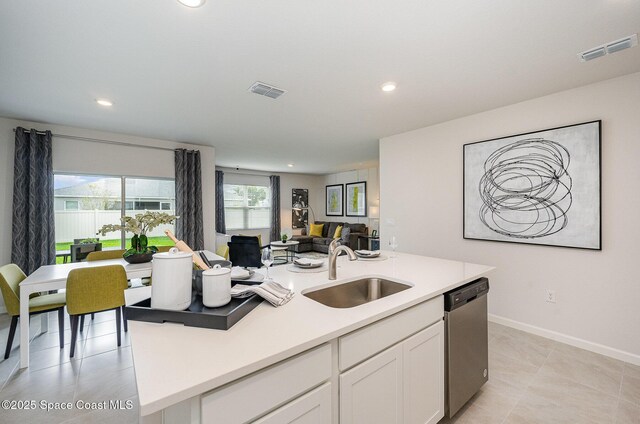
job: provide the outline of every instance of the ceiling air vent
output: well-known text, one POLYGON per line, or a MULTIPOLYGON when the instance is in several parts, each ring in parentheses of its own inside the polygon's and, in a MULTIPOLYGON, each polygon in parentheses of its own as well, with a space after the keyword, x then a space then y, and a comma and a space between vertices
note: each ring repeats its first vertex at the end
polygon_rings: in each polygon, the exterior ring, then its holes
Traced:
POLYGON ((584 62, 603 56, 607 54, 611 54, 638 45, 638 39, 637 34, 633 34, 633 35, 617 40, 599 46, 578 54, 579 59, 584 62))
POLYGON ((268 84, 260 82, 255 82, 249 89, 250 92, 268 97, 274 99, 276 99, 286 92, 285 90, 277 88, 268 84))
POLYGON ((637 45, 638 43, 637 34, 633 35, 607 44, 606 49, 609 54, 617 52, 637 45))
POLYGON ((587 61, 595 59, 603 56, 607 54, 607 53, 604 47, 600 47, 595 49, 594 49, 581 53, 581 60, 583 61, 587 61))

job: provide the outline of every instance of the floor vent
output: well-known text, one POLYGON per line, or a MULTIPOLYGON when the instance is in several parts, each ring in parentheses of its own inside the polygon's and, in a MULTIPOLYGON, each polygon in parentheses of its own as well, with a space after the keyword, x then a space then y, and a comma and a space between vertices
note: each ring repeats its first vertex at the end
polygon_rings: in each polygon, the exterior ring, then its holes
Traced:
POLYGON ((255 82, 249 89, 249 91, 256 94, 261 95, 274 99, 276 99, 286 92, 285 90, 260 82, 255 82))

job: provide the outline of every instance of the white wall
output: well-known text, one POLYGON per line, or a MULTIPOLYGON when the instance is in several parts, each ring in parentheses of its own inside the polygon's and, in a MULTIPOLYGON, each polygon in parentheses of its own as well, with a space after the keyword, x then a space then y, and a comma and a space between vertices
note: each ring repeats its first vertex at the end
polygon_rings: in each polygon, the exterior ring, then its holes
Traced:
MULTIPOLYGON (((366 224, 370 231, 379 229, 379 219, 369 217, 371 207, 379 208, 380 202, 380 188, 379 171, 378 167, 367 168, 325 175, 323 178, 321 203, 319 209, 315 209, 317 219, 320 220, 366 224), (349 217, 344 215, 339 217, 333 216, 326 216, 325 193, 325 186, 327 185, 352 183, 366 181, 367 211, 367 217, 349 217)), ((343 187, 343 197, 347 187, 343 187)), ((346 212, 346 203, 343 210, 346 212)))
MULTIPOLYGON (((324 195, 323 176, 319 175, 288 173, 271 173, 259 171, 247 170, 241 170, 237 171, 231 168, 217 167, 224 172, 224 182, 227 183, 265 185, 269 185, 269 175, 280 175, 281 231, 290 236, 293 234, 300 234, 301 230, 292 230, 292 189, 296 188, 309 189, 309 204, 316 214, 316 218, 320 219, 317 211, 322 207, 323 209, 324 195)), ((265 244, 269 237, 270 230, 268 228, 257 230, 230 230, 226 233, 232 235, 238 234, 255 235, 261 234, 265 244)))
MULTIPOLYGON (((51 130, 53 133, 110 140, 141 145, 171 148, 183 148, 200 150, 201 154, 204 236, 205 248, 215 250, 215 152, 213 147, 186 144, 166 140, 152 139, 71 127, 0 118, 0 264, 9 263, 11 258, 12 194, 13 187, 14 129, 18 125, 28 129, 51 130)), ((127 146, 104 144, 53 137, 53 166, 55 172, 59 172, 146 177, 157 177, 174 178, 174 153, 169 151, 127 146)), ((1 302, 0 309, 4 309, 1 302)))
POLYGON ((525 324, 580 339, 582 344, 640 364, 640 281, 633 268, 640 258, 640 227, 638 220, 640 205, 640 116, 640 72, 631 75, 547 96, 383 139, 380 143, 381 209, 382 236, 397 235, 399 250, 497 266, 498 270, 491 275, 490 313, 525 324), (468 240, 462 239, 462 147, 464 143, 589 121, 602 119, 602 211, 603 251, 595 251, 468 240), (556 290, 557 304, 545 303, 544 288, 556 290))

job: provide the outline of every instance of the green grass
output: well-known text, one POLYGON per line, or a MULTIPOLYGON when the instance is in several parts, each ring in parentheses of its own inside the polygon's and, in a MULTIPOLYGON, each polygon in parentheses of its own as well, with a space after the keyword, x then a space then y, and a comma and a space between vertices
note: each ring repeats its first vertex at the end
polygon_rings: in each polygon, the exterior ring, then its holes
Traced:
MULTIPOLYGON (((166 236, 159 236, 155 237, 148 237, 148 245, 153 246, 173 246, 174 244, 170 238, 166 236)), ((100 243, 102 243, 102 249, 105 250, 112 248, 121 248, 121 243, 120 239, 112 239, 108 240, 100 240, 100 243)), ((69 250, 72 243, 72 241, 64 242, 56 243, 56 251, 69 250)), ((58 264, 63 263, 63 257, 56 257, 56 263, 58 264)), ((128 248, 130 245, 130 238, 126 238, 126 244, 128 248)))

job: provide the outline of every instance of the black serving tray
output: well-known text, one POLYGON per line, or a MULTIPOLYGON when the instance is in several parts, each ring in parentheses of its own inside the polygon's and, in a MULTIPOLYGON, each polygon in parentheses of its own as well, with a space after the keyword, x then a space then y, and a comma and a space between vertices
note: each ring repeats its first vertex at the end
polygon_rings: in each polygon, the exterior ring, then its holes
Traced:
POLYGON ((192 294, 192 302, 188 309, 183 311, 176 311, 156 309, 151 309, 151 298, 142 301, 125 307, 125 312, 127 320, 133 320, 160 323, 168 322, 181 323, 186 326, 225 330, 230 328, 261 303, 263 299, 257 295, 245 298, 232 298, 229 304, 216 308, 209 308, 203 305, 202 300, 202 296, 193 291, 192 294))

